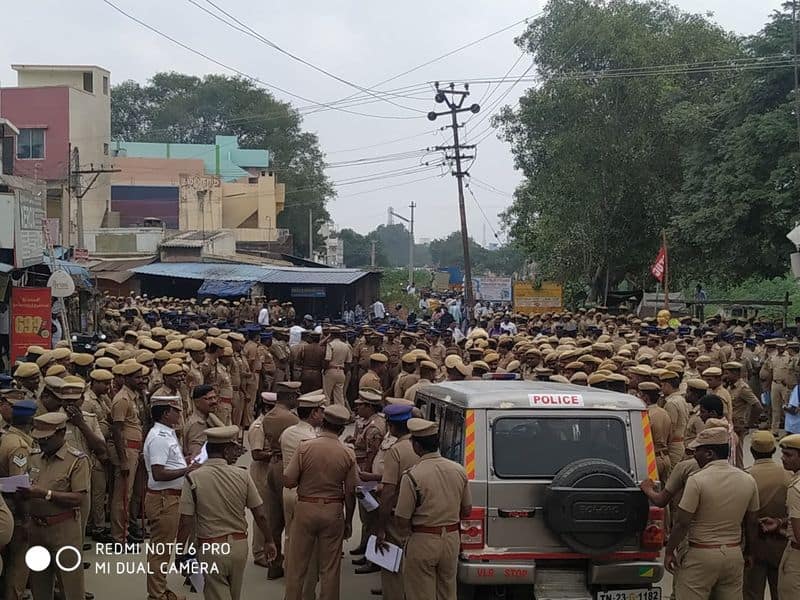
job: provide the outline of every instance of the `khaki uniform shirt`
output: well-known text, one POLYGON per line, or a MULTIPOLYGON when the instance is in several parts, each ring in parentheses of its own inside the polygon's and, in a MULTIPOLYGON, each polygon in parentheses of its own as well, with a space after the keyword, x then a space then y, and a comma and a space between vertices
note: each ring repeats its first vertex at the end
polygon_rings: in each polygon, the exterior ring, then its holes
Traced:
MULTIPOLYGON (((786 510, 787 488, 791 481, 792 475, 771 458, 755 460, 754 464, 746 469, 756 482, 758 491, 760 508, 758 514, 758 518, 769 517, 782 518, 786 516, 786 510)), ((781 535, 756 536, 751 549, 757 558, 768 561, 777 567, 786 546, 786 539, 781 535)))
POLYGON ((328 361, 331 367, 343 367, 348 364, 352 363, 353 357, 352 350, 348 344, 342 340, 337 338, 329 341, 326 345, 324 359, 328 361))
POLYGON ((676 443, 681 442, 685 436, 686 429, 689 419, 689 406, 684 397, 678 393, 673 393, 665 399, 664 408, 670 418, 672 426, 670 440, 676 443))
POLYGON ((432 345, 430 350, 429 355, 433 362, 440 368, 443 366, 446 355, 446 347, 440 342, 436 342, 438 343, 432 345))
POLYGON ((322 498, 342 498, 354 493, 357 482, 357 474, 355 456, 352 450, 343 445, 335 434, 322 430, 317 438, 300 443, 295 453, 284 472, 284 483, 287 487, 296 483, 298 496, 322 498))
POLYGON ((188 374, 187 372, 186 382, 190 393, 196 387, 203 384, 204 380, 204 377, 199 364, 192 360, 190 360, 188 374))
POLYGON ((261 354, 258 350, 259 344, 252 340, 248 340, 244 345, 243 350, 243 357, 247 362, 252 374, 261 374, 262 366, 261 354))
POLYGON ((263 417, 262 422, 262 426, 268 447, 272 454, 273 458, 279 458, 281 454, 280 436, 288 428, 299 423, 299 418, 293 413, 283 406, 278 404, 263 417))
POLYGON ((730 394, 726 388, 722 384, 718 387, 713 389, 709 389, 708 393, 716 395, 720 397, 723 402, 724 415, 728 420, 732 420, 732 399, 730 394))
POLYGON ((223 425, 222 421, 214 414, 210 412, 207 418, 199 412, 195 410, 186 422, 184 427, 183 440, 183 448, 184 454, 193 457, 197 455, 207 440, 205 432, 206 429, 223 425))
POLYGON ((209 358, 207 354, 205 361, 199 364, 199 368, 202 375, 204 384, 213 386, 217 391, 218 381, 218 371, 217 366, 219 362, 218 360, 209 358))
POLYGON ((301 442, 317 438, 317 432, 315 428, 305 421, 299 421, 298 423, 289 427, 282 432, 279 439, 282 454, 283 468, 285 470, 296 452, 301 442))
MULTIPOLYGON (((216 377, 217 388, 220 398, 230 400, 233 398, 233 387, 232 380, 229 368, 225 366, 219 361, 216 364, 216 377)), ((233 361, 231 364, 231 369, 233 366, 233 361)))
MULTIPOLYGON (((66 432, 65 437, 66 443, 72 447, 82 451, 90 458, 90 463, 94 464, 97 458, 90 448, 87 440, 85 436, 77 426, 72 424, 68 420, 66 424, 66 432)), ((97 436, 104 439, 99 423, 95 414, 82 410, 82 416, 91 431, 97 436)), ((59 412, 65 413, 66 412, 62 407, 59 412)))
POLYGON ((227 463, 223 458, 211 458, 198 469, 185 477, 180 499, 180 515, 195 515, 196 533, 198 538, 213 538, 235 533, 247 533, 246 508, 253 509, 263 504, 259 491, 247 470, 227 463))
POLYGON ((366 420, 356 424, 354 448, 359 469, 364 471, 368 471, 380 446, 386 427, 385 421, 379 413, 375 413, 366 420))
POLYGON ((409 387, 406 391, 403 397, 405 399, 414 402, 416 401, 416 393, 418 389, 424 386, 433 383, 429 380, 424 378, 419 378, 417 382, 409 387))
POLYGON ((394 436, 387 430, 382 440, 378 451, 375 456, 372 466, 369 470, 370 473, 381 475, 385 472, 385 458, 387 453, 397 441, 398 438, 394 436))
MULTIPOLYGON (((786 506, 787 510, 787 515, 789 519, 800 519, 800 472, 798 472, 792 478, 787 490, 786 506)), ((790 522, 788 529, 789 538, 792 542, 796 543, 800 542, 794 535, 794 531, 790 522)))
POLYGON ((759 510, 759 499, 756 481, 748 474, 732 466, 725 460, 715 460, 690 477, 687 481, 679 508, 694 515, 689 528, 688 537, 689 543, 710 544, 740 544, 742 539, 742 523, 747 512, 755 512, 759 510))
POLYGON ((666 455, 668 452, 668 446, 671 432, 673 425, 668 413, 656 404, 652 404, 647 407, 649 416, 654 444, 656 454, 666 455))
POLYGON ((141 441, 143 438, 143 430, 138 408, 138 397, 137 393, 124 385, 114 397, 111 403, 110 412, 110 418, 113 423, 120 422, 123 424, 122 430, 123 438, 127 441, 141 441))
POLYGON ((30 435, 15 427, 11 426, 0 438, 0 477, 5 477, 27 473, 29 468, 29 457, 31 450, 34 445, 34 440, 30 435))
POLYGON ((412 372, 413 373, 401 372, 399 375, 394 387, 394 397, 399 398, 404 398, 405 394, 408 390, 408 389, 419 381, 419 374, 412 372))
POLYGON ((699 433, 701 431, 706 427, 699 415, 699 409, 695 407, 690 410, 690 414, 684 438, 684 442, 686 446, 695 439, 699 433))
POLYGON ((373 370, 369 370, 360 378, 359 385, 359 390, 367 388, 371 388, 377 390, 383 391, 381 379, 373 370))
POLYGON ((436 451, 422 456, 417 464, 410 469, 401 479, 399 494, 394 514, 401 519, 410 519, 413 526, 427 526, 431 527, 446 526, 459 523, 462 509, 472 504, 465 468, 455 462, 444 458, 436 451))
POLYGON ((743 380, 739 378, 730 389, 730 393, 732 400, 732 420, 735 428, 740 430, 748 428, 750 425, 752 407, 759 404, 759 400, 753 392, 749 385, 743 380))
POLYGON ((384 454, 384 462, 381 483, 398 486, 404 473, 419 462, 419 456, 414 452, 410 434, 405 434, 399 438, 395 438, 395 441, 384 454))
MULTIPOLYGON (((30 454, 30 470, 31 484, 38 487, 59 492, 87 492, 90 488, 91 469, 88 458, 83 452, 64 443, 59 450, 49 457, 40 451, 30 454)), ((51 516, 66 512, 70 509, 46 500, 37 498, 29 501, 30 515, 40 517, 51 516)))
POLYGON ((683 490, 689 477, 700 470, 698 463, 694 458, 688 458, 673 466, 664 488, 667 491, 671 494, 675 505, 679 504, 683 494, 683 490))
POLYGON ((110 410, 110 401, 106 395, 98 396, 88 387, 84 394, 83 402, 81 408, 87 412, 93 413, 96 417, 104 439, 110 438, 110 426, 109 422, 110 410))

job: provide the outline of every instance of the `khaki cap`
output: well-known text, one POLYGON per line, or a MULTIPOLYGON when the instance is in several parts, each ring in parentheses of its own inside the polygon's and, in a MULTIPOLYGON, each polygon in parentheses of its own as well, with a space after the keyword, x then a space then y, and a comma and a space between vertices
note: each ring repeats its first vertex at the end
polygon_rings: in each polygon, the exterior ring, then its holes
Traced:
POLYGON ((695 449, 701 446, 729 444, 730 440, 727 428, 723 427, 708 427, 698 433, 697 437, 686 446, 689 448, 695 449))
POLYGON ((119 374, 125 376, 130 376, 140 372, 145 368, 142 364, 134 361, 130 362, 126 362, 118 365, 119 369, 119 374))
POLYGON ((233 356, 234 352, 232 347, 225 347, 223 350, 223 356, 233 356))
POLYGON ((49 367, 45 373, 45 376, 54 376, 59 377, 67 372, 66 368, 62 364, 57 364, 49 367))
POLYGON ((407 426, 410 432, 413 437, 429 437, 438 434, 438 423, 424 419, 418 418, 412 418, 407 421, 407 426))
POLYGON ((71 355, 71 362, 79 366, 87 366, 91 365, 94 360, 93 355, 86 353, 77 353, 71 355))
POLYGON ((179 364, 173 363, 169 363, 163 366, 160 370, 161 374, 167 376, 172 375, 183 372, 183 367, 179 364))
POLYGON ((710 367, 706 369, 702 372, 703 377, 704 376, 721 376, 722 374, 722 370, 718 367, 710 367))
POLYGON ((420 369, 434 370, 434 371, 438 369, 437 365, 434 362, 426 360, 423 360, 420 364, 420 369))
POLYGON ((359 390, 358 394, 358 398, 353 402, 357 403, 364 404, 380 405, 382 400, 382 394, 376 390, 369 388, 364 388, 359 390))
POLYGON ((800 434, 792 434, 786 436, 780 440, 779 444, 781 448, 786 448, 800 450, 800 434))
POLYGON ((169 352, 173 352, 181 350, 184 348, 184 342, 177 340, 170 340, 163 349, 169 352))
POLYGON ((692 389, 704 391, 709 389, 709 384, 705 381, 701 379, 695 378, 691 378, 686 381, 687 387, 692 389))
POLYGON ((346 407, 336 404, 325 407, 323 416, 324 420, 331 424, 338 425, 346 425, 350 421, 351 415, 350 411, 346 407))
POLYGON ((414 406, 414 402, 410 400, 407 400, 404 398, 387 397, 385 400, 388 405, 397 405, 410 406, 414 406))
POLYGON ((473 373, 476 368, 477 369, 489 372, 490 368, 488 364, 482 360, 476 361, 470 361, 470 367, 472 367, 473 373))
POLYGON ((232 347, 230 341, 217 337, 212 337, 208 339, 209 345, 219 348, 223 349, 232 347))
POLYGON ((453 354, 446 356, 444 363, 445 367, 450 369, 455 368, 458 363, 464 363, 460 356, 453 354))
POLYGON ((152 351, 162 350, 162 344, 150 338, 141 338, 139 342, 139 347, 152 351))
POLYGON ((33 418, 33 428, 30 434, 33 438, 40 439, 49 437, 61 429, 66 429, 67 415, 63 412, 49 412, 33 418))
POLYGON ((754 432, 751 436, 751 449, 755 451, 765 453, 774 451, 776 447, 775 439, 770 431, 763 431, 759 430, 754 432))
POLYGON ((239 428, 235 425, 231 425, 227 426, 210 428, 205 430, 206 437, 208 442, 214 444, 219 444, 235 442, 237 441, 239 433, 239 428))
POLYGON ((550 375, 549 377, 549 381, 557 383, 567 384, 571 381, 565 377, 566 376, 560 375, 550 375))
POLYGON ((33 345, 28 347, 26 353, 29 354, 39 355, 43 354, 48 351, 47 350, 41 346, 37 345, 33 345))
POLYGON ((384 363, 388 361, 388 357, 384 354, 380 353, 374 353, 370 355, 369 360, 372 361, 384 363))
POLYGON ((742 367, 744 366, 740 363, 735 361, 730 361, 732 362, 727 362, 723 364, 723 369, 726 370, 730 370, 741 371, 742 367))
POLYGON ((666 381, 671 380, 678 379, 681 377, 676 373, 669 370, 663 370, 659 375, 659 379, 662 381, 666 381))
POLYGON ((278 389, 279 387, 278 391, 287 392, 293 392, 298 390, 301 386, 301 382, 291 381, 286 381, 275 384, 278 389))
POLYGON ((103 369, 111 369, 117 364, 112 358, 108 357, 98 357, 95 362, 95 367, 103 369))
POLYGON ((521 364, 519 360, 511 360, 506 367, 506 372, 512 373, 517 371, 521 366, 521 364))
MULTIPOLYGON (((43 368, 46 365, 53 360, 52 355, 52 351, 47 351, 42 354, 36 359, 35 363, 39 368, 43 368)), ((33 363, 28 363, 31 364, 33 363)))
POLYGON ((183 408, 180 396, 153 396, 150 400, 150 407, 161 406, 168 406, 176 409, 182 411, 183 408))
POLYGON ((706 355, 701 355, 696 359, 696 363, 711 363, 712 361, 711 357, 710 357, 706 355))
POLYGON ((277 392, 262 392, 260 395, 265 404, 275 404, 277 400, 277 392))
POLYGON ((317 408, 322 406, 327 402, 327 397, 323 394, 319 395, 307 395, 303 396, 298 399, 298 407, 309 408, 317 408))
POLYGON ((660 387, 657 383, 653 382, 645 381, 647 382, 642 382, 638 384, 638 389, 642 391, 660 391, 660 387))
POLYGON ((113 375, 110 371, 103 369, 96 369, 91 371, 89 375, 90 379, 97 381, 113 381, 113 375))
POLYGON ((71 352, 69 348, 63 347, 54 349, 51 353, 52 360, 62 360, 71 356, 71 352))
POLYGON ((152 361, 155 359, 154 353, 148 350, 140 350, 136 355, 136 362, 140 363, 144 363, 152 361))
POLYGON ((154 359, 157 360, 162 361, 166 361, 172 358, 172 354, 169 352, 162 349, 155 352, 154 353, 154 359))
POLYGON ((583 382, 588 382, 588 378, 585 372, 581 371, 578 371, 571 376, 569 380, 570 383, 583 382))
POLYGON ((236 332, 232 332, 227 335, 228 340, 233 340, 239 342, 244 342, 245 340, 245 336, 240 333, 236 332))
POLYGON ((404 363, 409 364, 414 364, 416 361, 416 355, 411 352, 405 354, 401 357, 401 361, 404 363))
POLYGON ((489 364, 499 361, 500 357, 499 353, 493 352, 489 352, 484 355, 484 361, 489 364))
POLYGON ((21 363, 15 371, 13 376, 16 378, 21 379, 33 377, 41 373, 39 366, 34 363, 21 363))
POLYGON ((198 339, 192 338, 188 338, 183 341, 182 348, 188 351, 204 351, 206 348, 206 344, 202 341, 198 339))

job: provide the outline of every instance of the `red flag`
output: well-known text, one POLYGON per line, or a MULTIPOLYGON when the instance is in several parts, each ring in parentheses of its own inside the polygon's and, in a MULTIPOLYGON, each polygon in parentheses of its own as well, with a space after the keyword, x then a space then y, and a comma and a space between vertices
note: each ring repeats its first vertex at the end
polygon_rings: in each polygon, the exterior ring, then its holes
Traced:
POLYGON ((659 251, 653 264, 652 265, 650 270, 652 274, 659 282, 663 282, 666 265, 667 255, 666 249, 663 245, 659 250, 659 251))

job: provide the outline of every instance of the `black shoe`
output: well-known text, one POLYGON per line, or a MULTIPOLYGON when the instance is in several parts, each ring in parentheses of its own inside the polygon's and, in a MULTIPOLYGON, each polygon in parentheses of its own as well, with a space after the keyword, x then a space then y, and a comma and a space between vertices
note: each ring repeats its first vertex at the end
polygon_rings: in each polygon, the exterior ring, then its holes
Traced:
POLYGON ((143 539, 135 536, 131 534, 129 534, 127 538, 127 543, 132 544, 141 544, 143 541, 143 539))
POLYGON ((281 578, 284 576, 284 570, 281 566, 277 565, 268 567, 267 580, 273 580, 281 578))
POLYGON ((367 559, 364 557, 360 557, 362 558, 354 559, 350 562, 356 566, 362 566, 367 564, 367 559))
POLYGON ((382 593, 382 589, 376 589, 374 588, 370 590, 370 592, 372 595, 381 596, 383 592, 382 593))
POLYGON ((349 552, 350 556, 364 555, 366 551, 366 547, 359 547, 354 549, 349 552))
POLYGON ((115 543, 117 541, 109 533, 105 532, 95 532, 92 537, 95 542, 105 544, 111 543, 115 543))
POLYGON ((91 543, 84 543, 83 546, 83 551, 87 551, 91 550, 93 546, 92 545, 91 543))
POLYGON ((83 569, 86 570, 90 568, 91 564, 90 562, 83 562, 83 569))
POLYGON ((94 594, 90 592, 85 592, 85 600, 94 600, 94 594))
POLYGON ((364 566, 359 567, 355 569, 355 574, 366 574, 378 572, 382 569, 373 563, 369 563, 364 566))

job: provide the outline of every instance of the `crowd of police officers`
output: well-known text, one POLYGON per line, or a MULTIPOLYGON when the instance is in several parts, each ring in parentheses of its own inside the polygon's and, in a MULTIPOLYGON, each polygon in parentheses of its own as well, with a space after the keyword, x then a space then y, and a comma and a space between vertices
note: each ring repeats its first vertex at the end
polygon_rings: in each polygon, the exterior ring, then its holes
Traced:
POLYGON ((415 405, 417 390, 433 381, 479 379, 489 373, 517 373, 524 379, 575 384, 634 394, 646 402, 661 487, 648 479, 640 486, 653 503, 670 508, 670 529, 664 563, 674 575, 674 596, 683 599, 763 598, 768 584, 772 599, 800 599, 800 434, 781 435, 791 391, 797 385, 799 344, 765 330, 760 323, 712 318, 703 324, 687 317, 678 328, 659 327, 655 321, 594 310, 532 316, 487 314, 460 337, 420 323, 383 320, 356 327, 307 319, 299 326, 291 306, 259 298, 236 301, 110 298, 100 325, 108 339, 83 352, 62 341, 53 350, 32 346, 0 388, 0 477, 29 474, 31 486, 4 493, 0 513, 4 599, 24 598, 81 600, 92 596, 84 588, 83 568, 30 571, 25 559, 28 548, 40 544, 55 554, 64 545, 86 550, 90 539, 132 553, 147 538, 147 599, 174 600, 184 596, 166 585, 169 564, 186 574, 204 564, 204 598, 240 599, 244 569, 250 556, 270 580, 284 578, 286 599, 339 599, 343 540, 350 538, 357 509, 363 532, 353 554, 358 573, 380 572, 381 588, 372 591, 390 600, 455 599, 460 520, 470 514, 471 504, 465 469, 438 453, 438 424, 425 420, 415 405), (406 548, 400 572, 382 570, 363 558, 371 534, 383 550, 391 543, 406 548), (359 486, 372 488, 380 507, 370 511, 359 499, 359 486), (753 430, 749 447, 755 463, 744 471, 744 439, 753 430), (248 471, 235 465, 247 446, 251 460, 248 471), (251 511, 254 531, 249 534, 246 512, 251 511), (783 466, 772 459, 780 446, 783 466), (492 337, 501 320, 507 328, 492 337))

